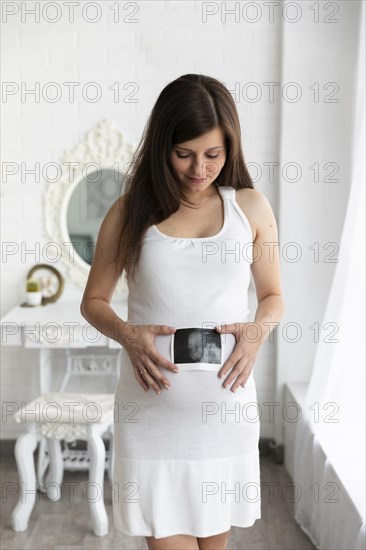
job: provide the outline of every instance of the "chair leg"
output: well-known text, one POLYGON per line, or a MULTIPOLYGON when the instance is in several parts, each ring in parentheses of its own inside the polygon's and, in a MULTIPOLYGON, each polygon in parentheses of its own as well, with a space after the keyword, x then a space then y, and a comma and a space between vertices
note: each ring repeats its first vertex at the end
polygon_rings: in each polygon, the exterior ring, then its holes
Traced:
POLYGON ((114 438, 113 425, 109 430, 110 441, 109 444, 109 460, 108 477, 110 485, 111 490, 113 490, 113 477, 114 457, 114 438))
POLYGON ((101 435, 105 430, 105 426, 95 424, 91 424, 88 428, 88 449, 90 458, 89 481, 91 490, 88 491, 88 495, 94 534, 98 536, 104 536, 108 534, 108 519, 104 503, 104 483, 105 461, 105 447, 101 435))
POLYGON ((18 502, 13 511, 11 517, 12 529, 15 531, 25 531, 28 527, 28 522, 36 500, 37 485, 33 453, 37 446, 37 434, 33 431, 29 431, 19 435, 15 445, 15 456, 20 484, 20 493, 18 502))
POLYGON ((53 437, 48 437, 47 442, 50 460, 49 466, 49 470, 46 477, 45 488, 49 499, 53 501, 58 501, 61 497, 61 489, 63 478, 63 459, 60 441, 53 437))
POLYGON ((44 493, 46 492, 45 485, 44 476, 47 469, 49 463, 49 459, 45 453, 46 445, 46 439, 44 436, 40 436, 40 440, 38 450, 38 454, 36 472, 38 487, 40 492, 44 493))

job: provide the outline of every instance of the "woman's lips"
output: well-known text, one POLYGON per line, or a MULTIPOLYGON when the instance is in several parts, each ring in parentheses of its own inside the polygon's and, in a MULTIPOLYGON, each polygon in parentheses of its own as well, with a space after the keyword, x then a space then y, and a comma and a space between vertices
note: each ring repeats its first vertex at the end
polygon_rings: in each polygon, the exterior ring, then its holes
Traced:
POLYGON ((190 180, 194 183, 201 183, 205 181, 205 179, 203 178, 199 179, 190 177, 191 176, 188 176, 190 180))

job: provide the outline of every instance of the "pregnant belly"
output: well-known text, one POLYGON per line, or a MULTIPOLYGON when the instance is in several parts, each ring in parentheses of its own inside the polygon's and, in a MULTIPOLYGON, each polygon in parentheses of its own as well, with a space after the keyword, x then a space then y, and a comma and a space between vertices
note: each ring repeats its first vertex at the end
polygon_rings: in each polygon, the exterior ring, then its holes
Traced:
MULTIPOLYGON (((221 380, 217 374, 222 365, 208 366, 194 363, 186 366, 178 365, 179 372, 175 373, 163 367, 157 366, 159 370, 170 383, 170 390, 161 387, 161 391, 158 396, 151 387, 146 393, 136 378, 133 366, 126 350, 122 348, 122 360, 119 384, 116 393, 120 402, 133 402, 145 410, 166 405, 168 409, 195 410, 197 415, 200 415, 203 402, 226 403, 234 403, 238 401, 243 404, 256 401, 256 387, 253 373, 253 369, 243 388, 240 384, 235 393, 230 390, 232 383, 223 389, 223 383, 230 373, 231 368, 221 380)), ((156 347, 161 355, 171 360, 170 352, 167 345, 159 343, 156 347)), ((223 343, 225 362, 234 346, 223 343)))
POLYGON ((151 387, 146 393, 135 378, 132 365, 126 361, 122 366, 121 376, 115 397, 115 435, 120 444, 120 456, 146 458, 185 458, 201 460, 221 456, 230 456, 251 453, 256 447, 259 436, 260 412, 257 403, 256 388, 252 374, 248 380, 245 388, 240 386, 235 393, 222 387, 222 382, 214 371, 192 370, 175 373, 162 369, 171 386, 170 391, 162 387, 159 396, 151 387))

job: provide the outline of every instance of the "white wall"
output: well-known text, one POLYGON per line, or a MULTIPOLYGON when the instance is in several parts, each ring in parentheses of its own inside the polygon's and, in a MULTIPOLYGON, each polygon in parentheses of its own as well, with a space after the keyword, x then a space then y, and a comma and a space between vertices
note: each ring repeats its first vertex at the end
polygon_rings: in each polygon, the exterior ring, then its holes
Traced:
MULTIPOLYGON (((280 167, 295 161, 302 169, 302 177, 296 182, 286 181, 286 177, 280 176, 279 199, 280 246, 284 253, 287 243, 296 242, 303 256, 293 263, 283 256, 282 261, 283 286, 286 308, 278 338, 277 375, 277 401, 283 404, 284 382, 309 382, 316 345, 316 324, 332 323, 333 319, 323 319, 326 302, 336 263, 328 262, 334 249, 329 243, 339 244, 350 186, 352 125, 357 47, 361 2, 356 1, 330 3, 339 6, 338 13, 331 15, 333 10, 321 8, 319 23, 314 23, 314 13, 304 8, 302 20, 295 24, 283 24, 282 83, 296 82, 300 84, 302 92, 301 100, 293 103, 285 100, 282 105, 280 167), (333 177, 337 182, 330 182, 325 178, 332 175, 332 168, 325 167, 326 163, 333 163, 340 168, 333 177), (314 93, 308 88, 319 82, 319 101, 314 100, 314 93), (315 181, 314 172, 309 168, 319 162, 319 181, 315 181), (319 260, 314 257, 314 243, 319 243, 319 260), (335 89, 333 84, 328 84, 329 88, 324 90, 327 83, 335 83, 339 90, 330 98, 329 94, 335 89), (338 19, 338 23, 324 22, 325 17, 338 19), (292 323, 297 323, 298 331, 289 329, 292 323), (334 104, 326 101, 326 97, 337 100, 334 104), (287 335, 285 329, 287 323, 289 328, 287 335)), ((275 435, 278 442, 283 440, 283 424, 277 423, 275 435)), ((330 324, 328 334, 331 338, 339 338, 340 334, 330 324)), ((287 250, 292 256, 295 248, 287 250)))

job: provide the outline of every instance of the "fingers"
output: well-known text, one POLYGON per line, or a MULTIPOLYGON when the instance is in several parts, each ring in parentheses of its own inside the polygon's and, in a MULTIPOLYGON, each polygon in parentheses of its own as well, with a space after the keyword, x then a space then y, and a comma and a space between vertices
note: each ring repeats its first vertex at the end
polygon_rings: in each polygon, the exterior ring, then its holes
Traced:
MULTIPOLYGON (((179 372, 179 368, 175 364, 171 362, 159 353, 155 346, 150 353, 150 358, 155 364, 168 369, 174 372, 179 372)), ((152 325, 153 329, 156 334, 162 333, 162 332, 171 334, 175 332, 176 329, 167 325, 152 325)))
POLYGON ((170 388, 170 382, 164 376, 153 362, 153 361, 146 357, 145 356, 144 363, 136 367, 137 371, 136 375, 139 382, 143 381, 143 388, 148 387, 152 387, 157 394, 159 394, 161 389, 159 383, 160 382, 168 391, 170 388))
POLYGON ((230 373, 228 377, 224 381, 222 387, 226 389, 234 380, 234 382, 231 386, 230 390, 235 394, 236 389, 240 386, 244 387, 249 377, 252 370, 252 367, 255 361, 255 357, 254 359, 248 359, 243 361, 238 362, 234 369, 230 373), (242 367, 244 363, 244 368, 242 367))
POLYGON ((160 355, 156 349, 154 349, 150 355, 152 360, 155 364, 168 369, 169 370, 175 372, 179 372, 179 368, 173 363, 172 363, 167 359, 164 356, 160 355))
POLYGON ((144 365, 140 365, 142 366, 137 366, 134 368, 135 372, 135 377, 139 382, 145 391, 148 391, 151 386, 158 395, 160 392, 160 387, 144 365))
POLYGON ((221 379, 234 367, 239 364, 239 362, 242 358, 243 360, 243 356, 238 350, 234 351, 230 357, 220 370, 218 373, 218 377, 221 379))
POLYGON ((176 331, 176 328, 168 325, 152 325, 153 328, 155 332, 156 333, 160 334, 158 333, 170 334, 176 331))
POLYGON ((241 323, 237 322, 236 323, 228 324, 223 324, 220 326, 215 327, 216 330, 222 333, 235 333, 239 331, 241 323))
POLYGON ((157 383, 156 381, 147 369, 141 369, 140 374, 146 383, 153 388, 157 395, 161 394, 160 393, 160 387, 157 383))
POLYGON ((157 366, 151 359, 147 358, 145 363, 148 370, 148 372, 143 374, 150 376, 154 381, 155 386, 152 386, 155 390, 155 392, 157 388, 160 392, 160 386, 159 386, 157 381, 161 382, 165 387, 166 389, 170 389, 170 383, 168 379, 161 373, 157 366))
POLYGON ((135 377, 136 379, 140 384, 141 385, 145 392, 149 390, 149 386, 144 379, 142 375, 143 371, 143 366, 140 370, 140 368, 136 366, 134 367, 135 377))
POLYGON ((139 346, 133 346, 129 353, 135 372, 135 378, 146 392, 151 386, 158 395, 161 390, 159 382, 168 390, 170 389, 170 382, 159 370, 158 365, 168 369, 174 372, 179 372, 178 367, 159 354, 153 343, 154 335, 161 333, 170 334, 175 332, 176 328, 166 325, 142 325, 142 335, 139 346))

